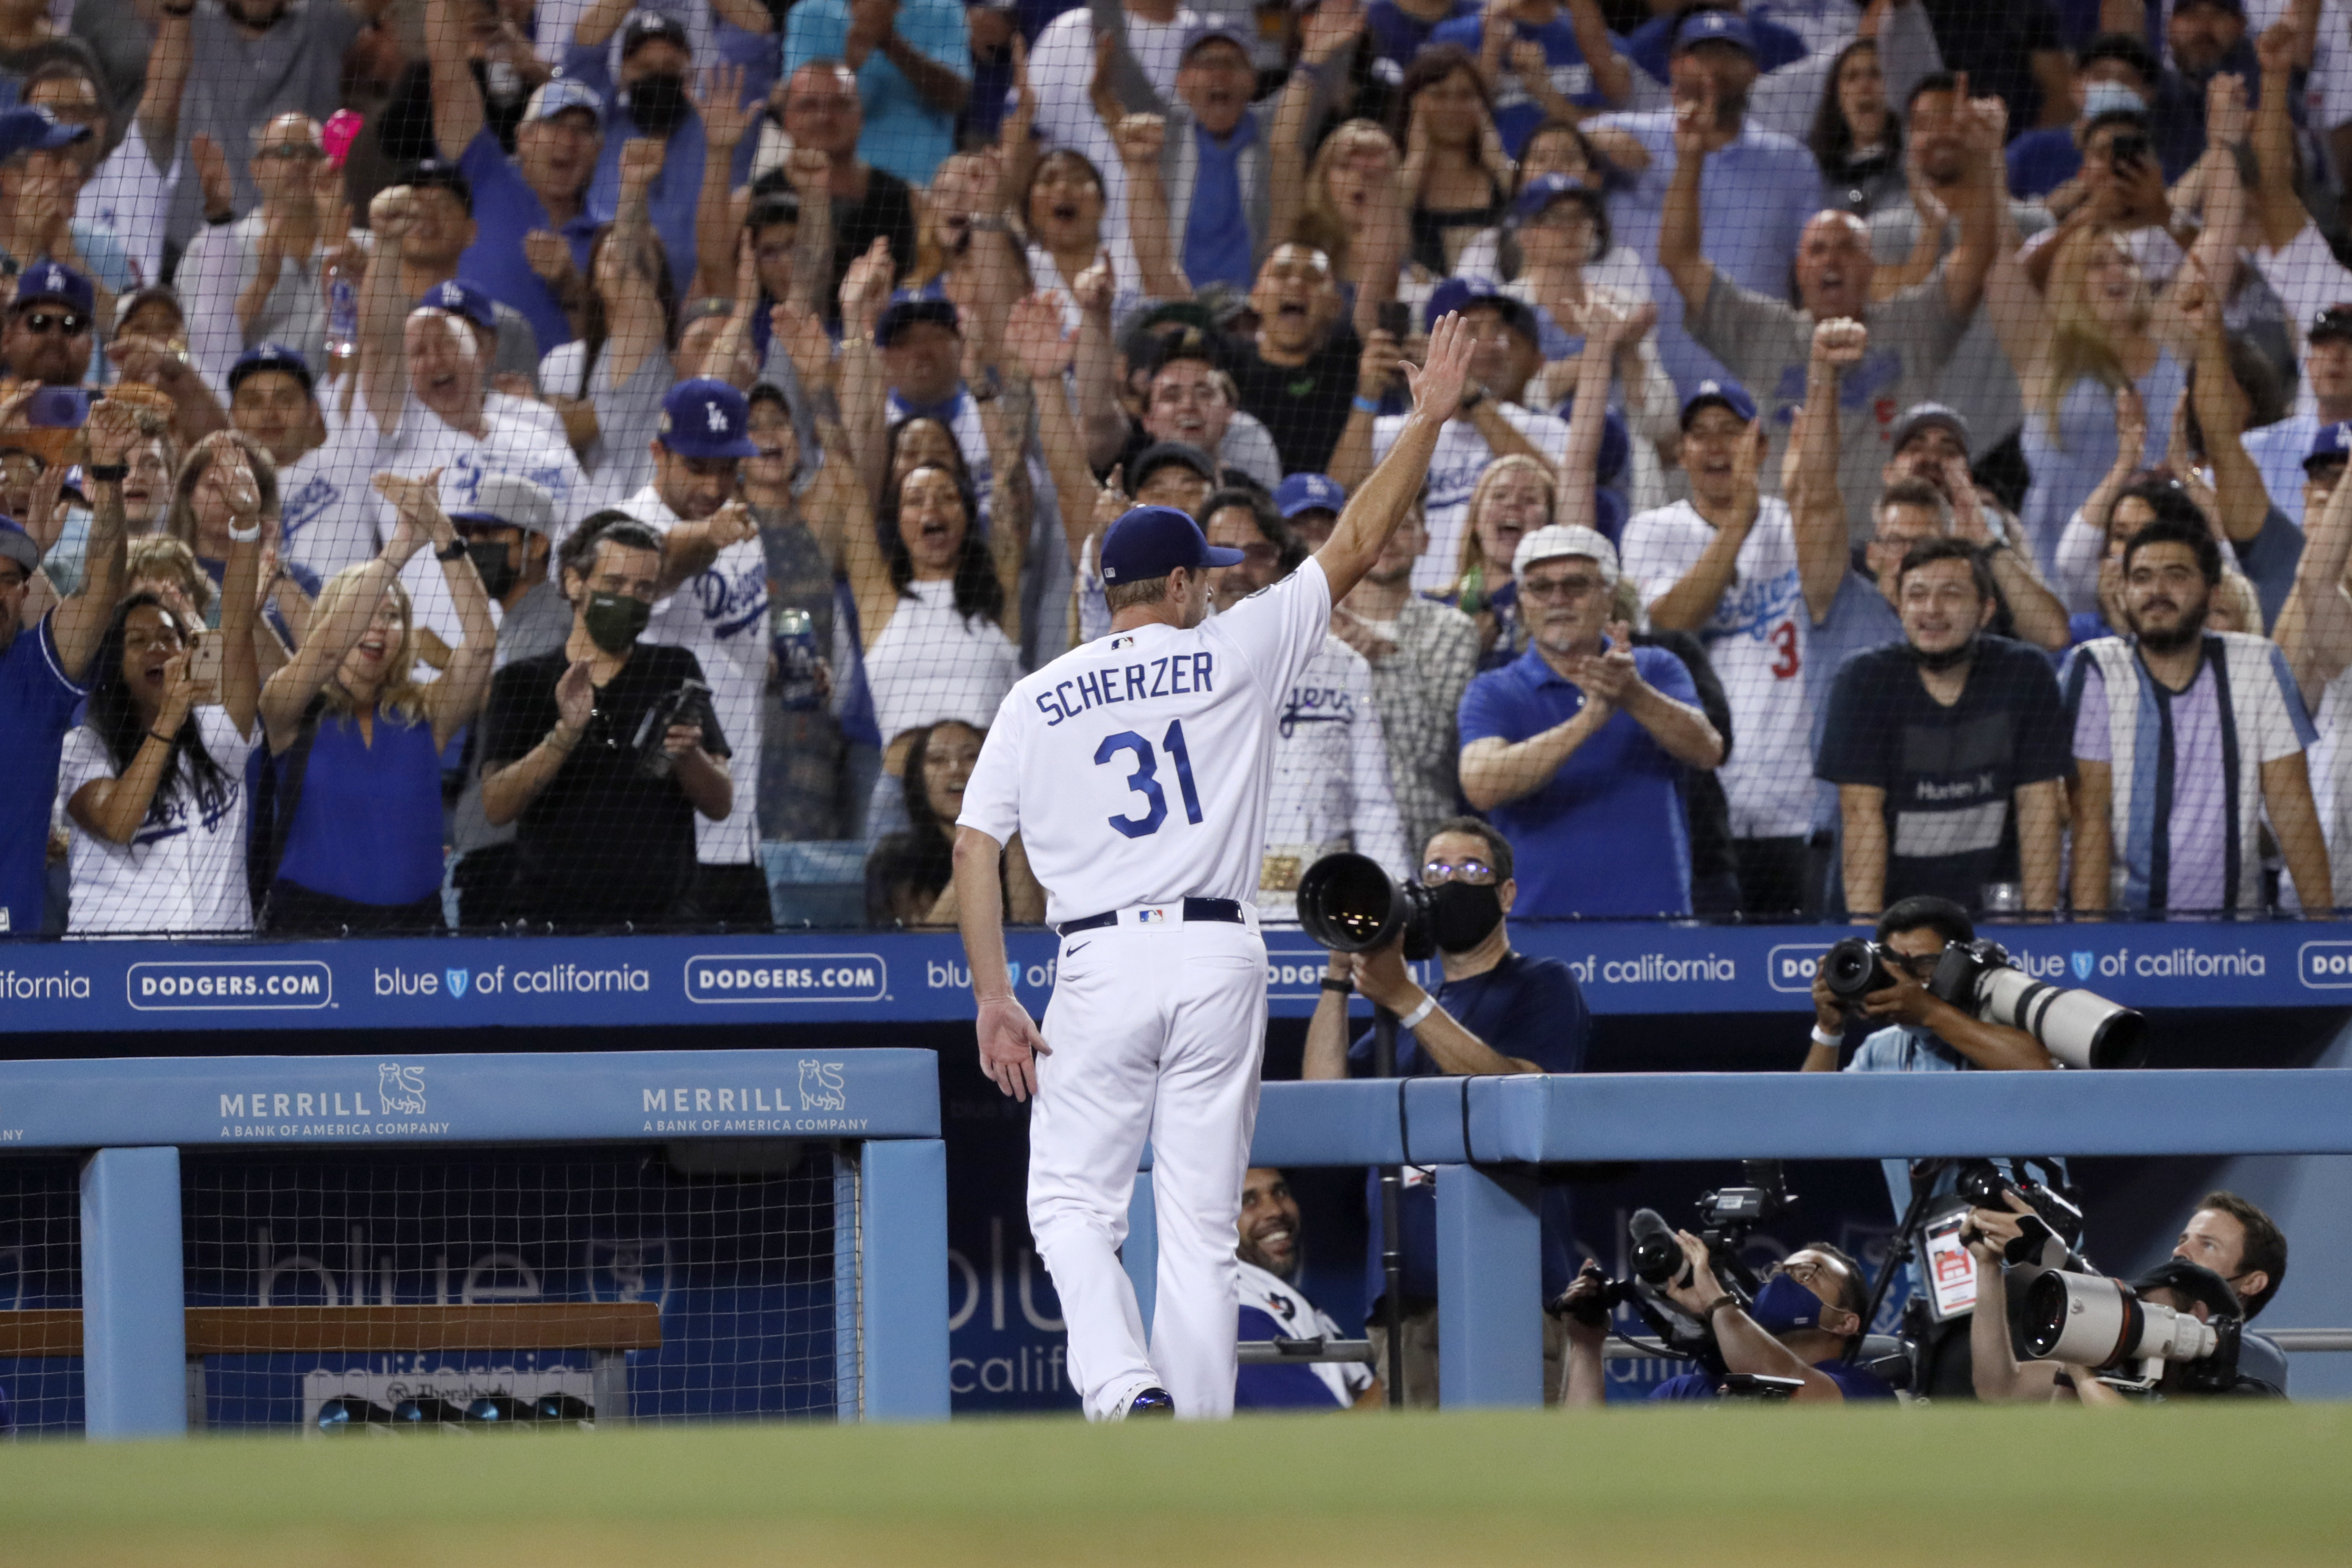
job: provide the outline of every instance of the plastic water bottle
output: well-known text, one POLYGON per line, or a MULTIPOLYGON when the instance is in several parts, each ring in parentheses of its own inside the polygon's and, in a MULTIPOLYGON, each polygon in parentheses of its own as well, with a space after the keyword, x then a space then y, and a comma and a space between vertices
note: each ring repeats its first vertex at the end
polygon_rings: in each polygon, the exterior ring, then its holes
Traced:
POLYGON ((326 275, 327 318, 325 345, 330 361, 338 370, 355 356, 358 324, 358 289, 348 267, 339 260, 330 263, 326 275))
POLYGON ((807 711, 819 706, 819 653, 814 622, 807 610, 780 605, 772 610, 771 631, 780 674, 780 704, 785 711, 807 711))

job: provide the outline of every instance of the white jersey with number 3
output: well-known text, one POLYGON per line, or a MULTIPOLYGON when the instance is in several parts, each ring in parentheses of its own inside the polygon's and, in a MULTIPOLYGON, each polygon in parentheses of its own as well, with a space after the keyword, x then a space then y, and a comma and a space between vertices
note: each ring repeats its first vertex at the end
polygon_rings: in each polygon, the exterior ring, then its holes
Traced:
POLYGON ((1171 904, 1189 895, 1254 903, 1258 889, 1278 714, 1294 680, 1322 646, 1332 602, 1320 564, 1311 559, 1288 578, 1189 631, 1156 622, 1088 643, 1022 680, 1003 702, 966 789, 960 821, 1003 842, 1018 831, 1055 923, 1132 906, 1171 904))

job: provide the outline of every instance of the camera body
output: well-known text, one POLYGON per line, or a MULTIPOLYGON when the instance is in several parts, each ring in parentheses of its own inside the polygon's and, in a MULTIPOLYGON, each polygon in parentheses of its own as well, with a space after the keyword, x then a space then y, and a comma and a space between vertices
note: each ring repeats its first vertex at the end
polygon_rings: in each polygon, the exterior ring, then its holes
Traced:
POLYGON ((1317 944, 1334 952, 1353 954, 1376 951, 1402 932, 1404 958, 1423 962, 1437 953, 1435 917, 1430 890, 1416 882, 1398 883, 1370 857, 1343 850, 1318 859, 1301 876, 1296 894, 1297 911, 1304 932, 1317 944))
POLYGON ((708 734, 720 732, 709 688, 703 681, 688 678, 648 708, 639 724, 632 743, 639 776, 647 779, 667 779, 674 773, 675 760, 664 748, 667 731, 676 726, 691 726, 708 734))
POLYGON ((2016 1267, 2062 1268, 2081 1243, 2085 1221, 2081 1208, 2052 1185, 2029 1179, 2011 1180, 1990 1160, 1978 1159, 1963 1162, 1957 1172, 1957 1190, 1973 1207, 2011 1213, 2005 1196, 2013 1194, 2026 1202, 2033 1212, 2021 1218, 2021 1235, 2004 1249, 2005 1262, 2016 1267))
MULTIPOLYGON (((2146 1021, 2143 1015, 2084 990, 2056 988, 2033 979, 2016 967, 2001 945, 1982 938, 1947 946, 1926 988, 1930 994, 1985 1021, 2020 1030, 2034 1037, 2054 1058, 2071 1067, 2105 1069, 2137 1067, 2146 1057, 2146 1021)), ((1866 995, 1896 983, 1890 970, 1903 960, 1884 944, 1867 938, 1848 937, 1834 944, 1820 962, 1823 984, 1841 1001, 1852 1007, 1866 995)))

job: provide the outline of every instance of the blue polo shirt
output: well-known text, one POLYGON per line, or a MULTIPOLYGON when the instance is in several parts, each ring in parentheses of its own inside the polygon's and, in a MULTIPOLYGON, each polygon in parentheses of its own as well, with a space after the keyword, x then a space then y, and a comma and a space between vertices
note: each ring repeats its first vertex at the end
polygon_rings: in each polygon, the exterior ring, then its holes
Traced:
POLYGON ((1238 170, 1239 153, 1260 140, 1255 116, 1245 114, 1230 136, 1221 141, 1196 122, 1192 125, 1198 150, 1197 173, 1182 246, 1182 262, 1187 277, 1197 288, 1213 281, 1225 281, 1245 289, 1253 285, 1255 272, 1252 241, 1238 170))
MULTIPOLYGON (((1460 1025, 1502 1055, 1529 1061, 1546 1073, 1580 1072, 1591 1033, 1591 1019, 1572 971, 1562 960, 1512 953, 1488 972, 1444 983, 1435 994, 1439 1006, 1460 1025)), ((1403 1253, 1402 1287, 1406 1296, 1433 1299, 1437 1295, 1434 1186, 1419 1170, 1408 1168, 1400 1207, 1403 1253)), ((1564 1184, 1547 1184, 1541 1192, 1543 1298, 1553 1299, 1572 1282, 1577 1270, 1570 1190, 1564 1184)), ((1368 1199, 1373 1224, 1367 1251, 1368 1301, 1385 1291, 1379 1228, 1378 1169, 1368 1173, 1368 1199)), ((1395 1072, 1400 1078, 1448 1075, 1420 1047, 1412 1030, 1399 1030, 1395 1072)), ((1372 1033, 1368 1029, 1349 1049, 1350 1074, 1367 1075, 1372 1065, 1372 1033)))
MULTIPOLYGON (((1560 6, 1549 23, 1536 25, 1514 19, 1515 37, 1538 43, 1544 50, 1550 88, 1586 110, 1611 107, 1597 89, 1565 6, 1560 6)), ((1494 102, 1493 117, 1507 153, 1518 158, 1533 131, 1548 117, 1543 108, 1527 90, 1516 72, 1507 68, 1501 75, 1494 102)), ((1457 44, 1475 57, 1483 47, 1484 15, 1475 13, 1440 23, 1430 37, 1433 44, 1457 44)))
MULTIPOLYGON (((1837 1385, 1847 1400, 1891 1400, 1895 1396, 1891 1386, 1873 1373, 1835 1360, 1814 1364, 1814 1368, 1837 1385)), ((1653 1401, 1707 1401, 1718 1398, 1714 1375, 1702 1371, 1692 1371, 1669 1379, 1654 1388, 1648 1397, 1653 1401)))
POLYGON ((53 611, 29 631, 20 631, 0 655, 0 935, 30 935, 39 932, 45 900, 45 865, 51 810, 57 794, 62 741, 87 691, 65 673, 53 637, 53 611))
MULTIPOLYGON (((862 160, 919 187, 928 187, 939 163, 954 150, 955 115, 930 107, 902 71, 878 49, 870 50, 856 72, 863 119, 857 153, 862 160)), ((899 0, 893 26, 898 36, 919 54, 969 79, 974 75, 966 16, 960 0, 899 0)), ((845 59, 851 16, 847 0, 801 0, 787 15, 782 68, 783 80, 812 59, 845 59)))
MULTIPOLYGON (((699 115, 691 110, 667 140, 664 162, 648 189, 649 217, 663 244, 679 296, 689 293, 696 272, 695 226, 707 148, 707 136, 699 115)), ((608 44, 593 47, 573 45, 565 51, 564 72, 601 92, 609 107, 604 140, 584 203, 595 227, 611 223, 617 214, 620 156, 625 141, 639 134, 621 103, 610 64, 613 47, 608 44)), ((720 21, 713 30, 718 64, 744 66, 742 95, 745 103, 764 97, 774 81, 779 54, 772 38, 720 21)), ((736 151, 730 186, 747 184, 760 137, 749 133, 736 151)))
MULTIPOLYGON (((542 353, 573 339, 573 329, 552 287, 530 267, 522 243, 529 233, 553 228, 544 206, 487 125, 465 149, 457 163, 472 185, 477 239, 458 258, 457 276, 528 318, 542 353)), ((599 226, 584 201, 580 213, 556 231, 569 243, 573 266, 583 277, 587 276, 591 244, 599 226)))
MULTIPOLYGON (((1515 846, 1518 890, 1514 913, 1527 916, 1640 917, 1688 915, 1691 853, 1680 785, 1683 769, 1635 719, 1620 710, 1579 747, 1540 789, 1494 808, 1487 816, 1515 846)), ((1462 747, 1492 736, 1515 745, 1573 718, 1584 707, 1584 694, 1545 664, 1540 649, 1532 647, 1510 665, 1477 675, 1464 694, 1457 720, 1462 747)), ((1677 656, 1663 648, 1636 647, 1635 668, 1648 685, 1694 708, 1699 704, 1692 676, 1677 656)))

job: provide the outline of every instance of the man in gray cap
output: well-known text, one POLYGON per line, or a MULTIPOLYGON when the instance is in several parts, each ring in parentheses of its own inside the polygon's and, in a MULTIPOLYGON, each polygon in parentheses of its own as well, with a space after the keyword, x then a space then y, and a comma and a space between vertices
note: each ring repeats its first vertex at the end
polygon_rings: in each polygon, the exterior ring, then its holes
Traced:
MULTIPOLYGON (((572 627, 573 612, 549 574, 556 519, 552 498, 544 487, 519 476, 492 472, 482 476, 471 502, 451 513, 451 520, 468 550, 488 592, 503 612, 492 669, 551 652, 563 644, 572 627)), ((451 839, 459 854, 450 875, 462 928, 494 926, 509 916, 505 895, 513 883, 514 825, 492 827, 482 810, 480 757, 469 739, 465 786, 452 818, 451 839)))

